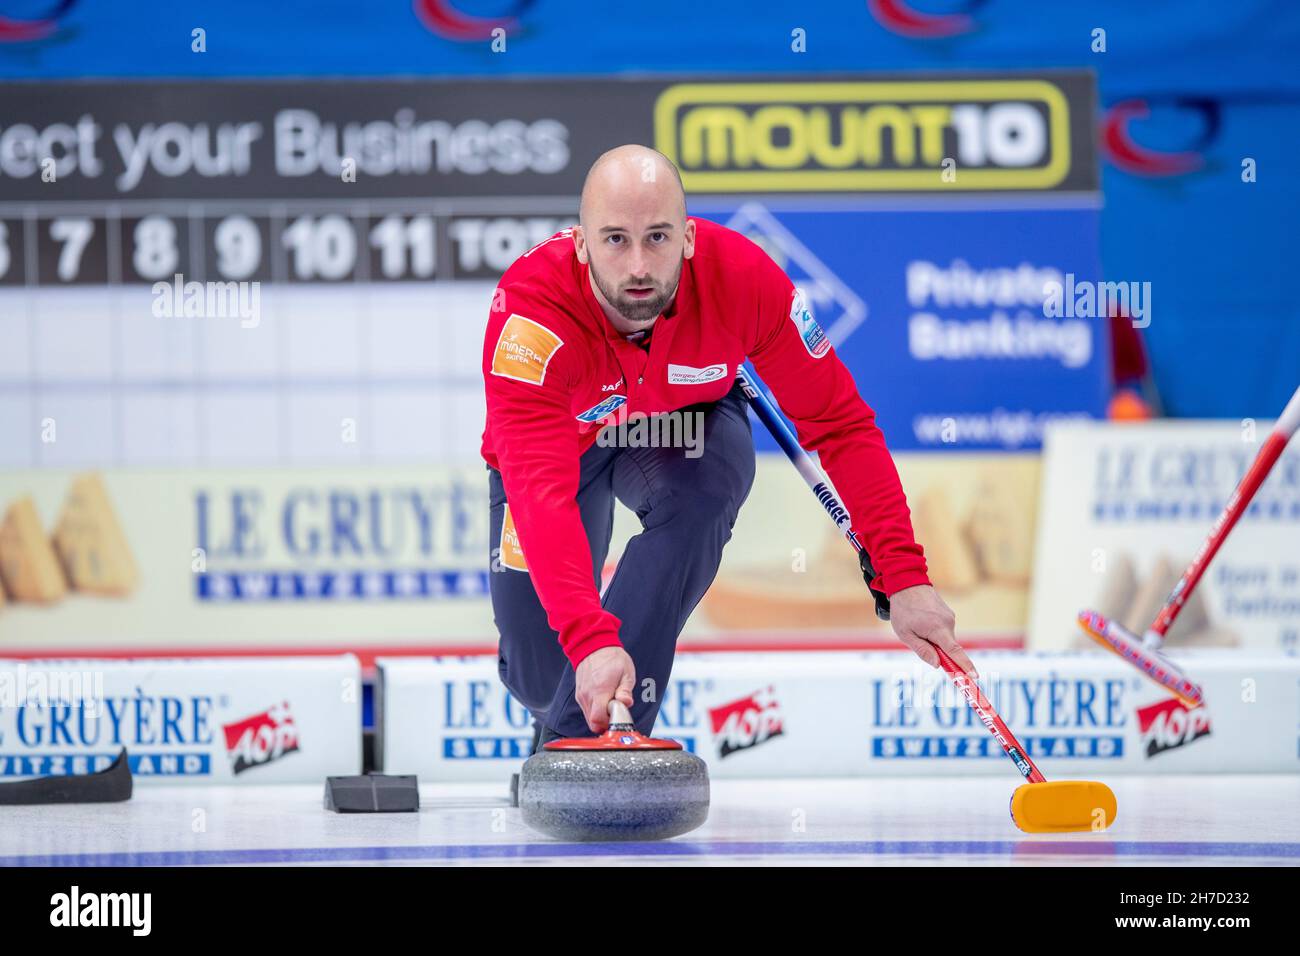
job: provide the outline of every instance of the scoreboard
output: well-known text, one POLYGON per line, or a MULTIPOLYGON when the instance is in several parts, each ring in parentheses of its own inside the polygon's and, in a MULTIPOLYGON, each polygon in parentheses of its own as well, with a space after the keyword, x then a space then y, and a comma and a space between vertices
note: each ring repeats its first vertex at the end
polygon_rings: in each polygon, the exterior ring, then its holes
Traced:
POLYGON ((0 285, 37 287, 94 286, 171 281, 180 273, 188 283, 257 281, 281 283, 495 279, 526 249, 575 221, 575 202, 567 199, 531 203, 532 214, 504 216, 473 212, 474 203, 412 197, 404 200, 357 202, 344 200, 203 202, 153 201, 55 204, 24 207, 10 202, 0 223, 0 285))

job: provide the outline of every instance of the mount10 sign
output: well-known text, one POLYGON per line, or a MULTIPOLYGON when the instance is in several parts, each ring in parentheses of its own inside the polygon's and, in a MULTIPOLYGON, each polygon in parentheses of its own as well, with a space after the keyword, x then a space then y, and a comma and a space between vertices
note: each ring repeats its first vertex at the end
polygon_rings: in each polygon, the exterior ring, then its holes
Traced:
POLYGON ((1080 72, 1026 76, 860 77, 838 81, 679 82, 476 81, 472 84, 420 82, 239 82, 13 85, 0 93, 0 200, 257 198, 261 199, 576 195, 589 163, 612 143, 639 142, 654 145, 679 163, 691 192, 1065 190, 1092 191, 1098 182, 1091 133, 1093 98, 1090 78, 1080 72))

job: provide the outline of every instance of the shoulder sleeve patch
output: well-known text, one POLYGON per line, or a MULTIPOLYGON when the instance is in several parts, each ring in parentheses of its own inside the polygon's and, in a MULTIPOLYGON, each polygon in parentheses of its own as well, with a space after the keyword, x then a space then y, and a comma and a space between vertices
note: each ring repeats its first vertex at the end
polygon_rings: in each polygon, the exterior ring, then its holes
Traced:
POLYGON ((492 374, 537 385, 543 384, 547 368, 552 357, 564 343, 556 334, 542 324, 517 314, 511 314, 501 331, 494 350, 491 369, 492 374))
POLYGON ((802 290, 796 288, 792 298, 790 317, 794 323, 805 348, 812 357, 818 359, 822 357, 829 351, 831 344, 825 333, 813 317, 806 296, 802 290))

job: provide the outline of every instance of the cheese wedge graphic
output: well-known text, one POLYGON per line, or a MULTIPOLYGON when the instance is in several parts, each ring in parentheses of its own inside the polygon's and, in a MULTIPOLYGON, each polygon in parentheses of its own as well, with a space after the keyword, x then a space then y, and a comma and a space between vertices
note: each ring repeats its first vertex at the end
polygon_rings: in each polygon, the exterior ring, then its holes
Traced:
POLYGON ((0 523, 0 575, 5 591, 12 600, 48 603, 56 602, 65 595, 67 587, 62 570, 43 528, 33 500, 29 495, 11 504, 0 523))
POLYGON ((70 585, 76 591, 122 597, 134 590, 138 582, 137 567, 121 526, 115 514, 102 479, 98 474, 87 474, 76 478, 66 499, 54 533, 54 544, 70 585))

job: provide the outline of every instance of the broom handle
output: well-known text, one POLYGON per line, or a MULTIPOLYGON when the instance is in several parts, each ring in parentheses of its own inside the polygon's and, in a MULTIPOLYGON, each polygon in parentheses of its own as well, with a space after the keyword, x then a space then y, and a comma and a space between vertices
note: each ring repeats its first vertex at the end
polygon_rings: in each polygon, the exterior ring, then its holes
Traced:
POLYGON ((1176 584, 1143 638, 1144 643, 1151 647, 1159 647, 1213 558, 1278 460, 1290 439, 1300 425, 1300 389, 1298 387, 1263 444, 1251 466, 1232 494, 1200 549, 1176 584))
POLYGON ((942 667, 980 720, 1000 744, 1004 752, 1013 762, 1029 783, 1046 783, 1046 778, 1036 766, 1013 734, 978 687, 944 651, 936 645, 932 644, 938 654, 942 667))
POLYGON ((870 585, 875 576, 867 551, 853 529, 847 508, 839 501, 819 467, 801 446, 785 420, 764 392, 758 388, 749 370, 742 366, 737 368, 737 380, 745 393, 754 412, 771 434, 830 517, 859 555, 859 562, 874 600, 877 617, 884 622, 889 620, 889 597, 870 585))
MULTIPOLYGON (((833 520, 860 555, 865 555, 865 550, 851 529, 851 520, 847 511, 832 494, 821 471, 802 448, 769 398, 757 388, 744 368, 737 370, 737 378, 756 413, 789 458, 833 520)), ((1033 783, 1045 782, 1045 778, 979 688, 943 650, 932 643, 943 668, 963 697, 1028 782, 1033 783)), ((888 621, 888 599, 873 589, 879 618, 888 621)), ((863 567, 870 567, 863 559, 863 567)))

